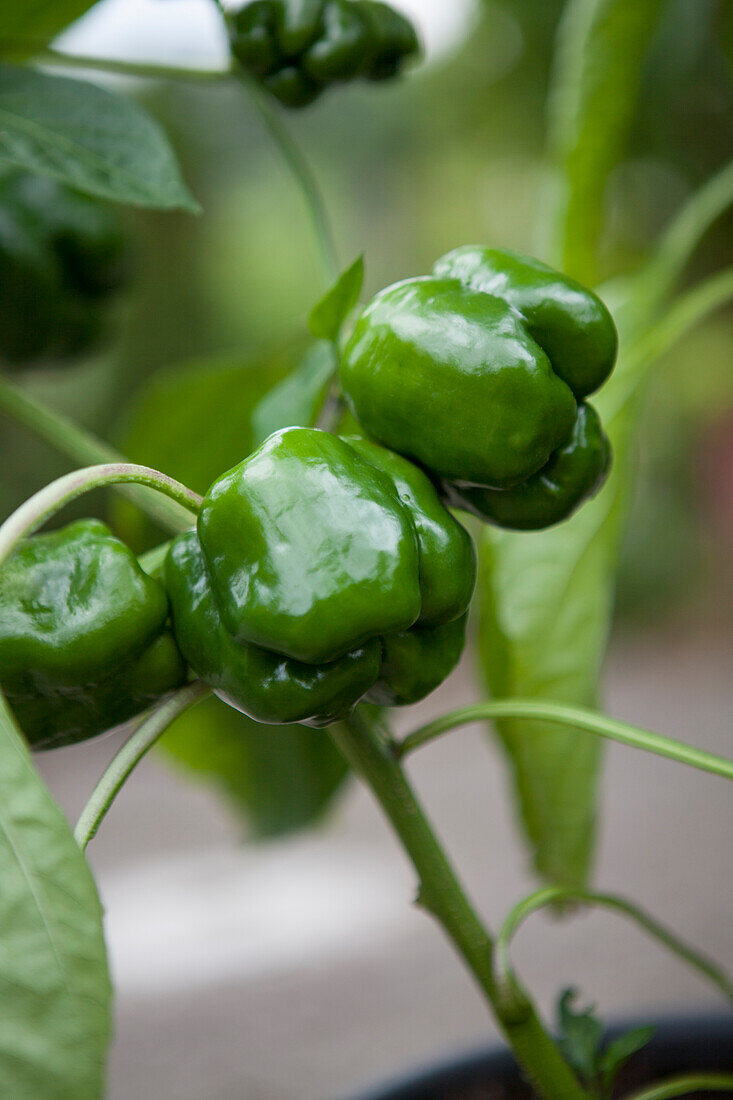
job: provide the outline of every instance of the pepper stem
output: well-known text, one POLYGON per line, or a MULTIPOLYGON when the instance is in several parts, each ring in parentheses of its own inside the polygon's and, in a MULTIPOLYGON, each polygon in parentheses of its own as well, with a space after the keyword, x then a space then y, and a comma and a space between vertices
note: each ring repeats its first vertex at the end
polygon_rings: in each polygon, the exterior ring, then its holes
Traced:
MULTIPOLYGON (((0 410, 17 424, 27 429, 60 453, 81 465, 104 463, 126 463, 126 457, 101 439, 17 386, 0 373, 0 410)), ((175 534, 191 525, 188 510, 182 508, 176 503, 145 487, 132 484, 121 486, 121 492, 154 521, 175 534)))
POLYGON ((108 463, 71 472, 49 484, 31 497, 4 521, 0 529, 0 567, 5 563, 19 541, 36 531, 52 516, 67 504, 93 489, 113 484, 136 484, 157 490, 175 501, 190 513, 196 514, 201 504, 201 497, 170 477, 148 467, 122 463, 108 463))
POLYGON ((176 718, 204 698, 211 690, 205 685, 198 681, 183 688, 161 703, 141 721, 133 733, 113 759, 101 777, 80 816, 74 831, 74 838, 83 852, 94 837, 120 789, 139 762, 176 718))
POLYGON ((528 718, 568 726, 667 758, 733 781, 733 761, 694 747, 652 731, 646 730, 600 714, 592 710, 549 701, 526 699, 507 699, 482 703, 459 709, 434 720, 409 734, 397 746, 396 755, 400 759, 421 746, 448 732, 477 721, 504 718, 528 718))
POLYGON ((377 731, 357 708, 347 722, 331 727, 332 737, 356 772, 371 790, 411 860, 419 878, 418 903, 435 917, 472 974, 520 1064, 542 1100, 589 1100, 589 1094, 583 1089, 540 1020, 534 1007, 526 996, 503 999, 494 972, 494 942, 467 897, 447 857, 435 835, 395 755, 390 740, 377 731))

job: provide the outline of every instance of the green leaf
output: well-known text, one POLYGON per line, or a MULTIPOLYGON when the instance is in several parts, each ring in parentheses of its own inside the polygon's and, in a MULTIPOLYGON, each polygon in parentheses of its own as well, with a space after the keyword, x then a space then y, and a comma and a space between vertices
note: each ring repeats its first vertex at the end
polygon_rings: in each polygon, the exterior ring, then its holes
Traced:
POLYGON ((596 253, 604 222, 606 185, 611 171, 621 157, 633 117, 644 59, 666 0, 569 0, 564 10, 559 32, 554 76, 550 93, 551 209, 543 208, 543 236, 547 241, 547 254, 551 263, 589 285, 596 281, 596 253))
POLYGON ((273 432, 287 426, 313 426, 322 407, 337 366, 334 349, 328 341, 319 341, 305 353, 299 365, 261 399, 253 411, 252 420, 255 446, 259 444, 273 432))
POLYGON ((3 1095, 18 1100, 98 1100, 104 1093, 106 1053, 111 1034, 111 992, 102 927, 102 910, 91 874, 64 817, 37 774, 4 699, 0 696, 0 925, 0 979, 4 1004, 0 1019, 0 1077, 3 1095))
MULTIPOLYGON (((594 401, 610 437, 614 453, 613 469, 604 490, 563 525, 534 534, 485 530, 481 541, 481 655, 486 682, 495 697, 540 697, 589 707, 598 705, 598 683, 610 627, 616 569, 634 463, 634 427, 647 376, 654 363, 693 326, 733 297, 733 271, 716 274, 681 297, 656 320, 652 320, 703 233, 733 200, 733 175, 727 166, 688 202, 663 235, 657 253, 640 273, 609 285, 604 292, 620 326, 622 355, 612 377, 594 401)), ((593 860, 597 780, 602 754, 601 744, 571 730, 562 731, 539 722, 513 720, 495 723, 513 769, 520 816, 532 848, 535 867, 541 878, 569 887, 582 887, 588 880, 593 860)))
POLYGON ((587 1081, 592 1082, 597 1075, 599 1054, 603 1036, 603 1027, 595 1015, 592 1007, 577 1012, 572 1009, 572 1002, 577 998, 577 990, 570 988, 561 993, 558 1003, 559 1040, 561 1049, 566 1059, 581 1075, 587 1081))
POLYGON ((604 1091, 610 1095, 611 1089, 617 1075, 631 1056, 648 1044, 656 1032, 656 1027, 648 1026, 632 1030, 622 1035, 610 1043, 598 1058, 598 1067, 604 1091))
POLYGON ((204 493, 214 479, 247 456, 254 447, 256 439, 252 421, 254 411, 263 397, 283 378, 296 352, 283 351, 256 359, 241 359, 232 363, 231 357, 196 362, 161 371, 152 377, 137 395, 122 432, 122 450, 130 459, 161 469, 198 492, 204 493))
POLYGON ((164 735, 160 746, 174 762, 220 789, 232 806, 246 818, 250 835, 261 838, 283 835, 313 824, 326 812, 347 774, 347 765, 326 732, 298 725, 288 726, 262 725, 252 721, 215 698, 185 713, 164 735))
MULTIPOLYGON (((0 0, 0 38, 22 38, 36 41, 41 48, 69 25, 94 6, 97 0, 0 0)), ((18 50, 13 42, 13 55, 18 57, 18 50)), ((28 56, 34 52, 33 45, 25 52, 28 56)))
POLYGON ((364 279, 364 258, 362 254, 339 277, 335 283, 313 309, 309 319, 310 330, 314 337, 331 341, 337 341, 344 322, 357 303, 364 279))
POLYGON ((0 162, 53 177, 84 192, 121 203, 157 208, 195 211, 199 209, 182 180, 177 162, 164 131, 141 107, 128 98, 106 91, 91 83, 45 74, 34 70, 4 64, 0 66, 0 162))

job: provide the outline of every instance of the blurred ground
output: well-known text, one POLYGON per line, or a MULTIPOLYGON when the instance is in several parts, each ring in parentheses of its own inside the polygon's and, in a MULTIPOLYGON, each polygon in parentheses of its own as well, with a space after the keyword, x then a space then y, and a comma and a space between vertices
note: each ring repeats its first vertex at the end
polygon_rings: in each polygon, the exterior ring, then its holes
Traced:
MULTIPOLYGON (((410 903, 415 880, 366 794, 352 785, 327 827, 305 837, 255 848, 240 846, 234 824, 213 796, 189 784, 156 759, 149 759, 126 788, 89 852, 107 909, 107 930, 117 986, 117 1037, 111 1064, 110 1100, 342 1100, 386 1076, 495 1037, 481 1002, 437 930, 410 903)), ((733 967, 733 807, 725 781, 615 745, 609 748, 604 784, 598 885, 625 892, 728 967, 733 967)), ((598 914, 556 924, 549 918, 535 917, 516 942, 515 961, 547 1012, 561 988, 574 983, 607 1017, 724 1008, 706 986, 621 919, 598 914)), ((515 831, 500 752, 474 727, 423 750, 410 766, 417 786, 488 921, 495 926, 513 902, 533 887, 515 831)), ((672 634, 638 634, 616 640, 608 665, 607 709, 616 715, 730 756, 733 635, 676 631, 672 634)), ((110 737, 90 746, 60 750, 41 759, 43 773, 70 816, 79 808, 116 744, 110 737)), ((403 720, 406 727, 434 712, 467 702, 473 693, 466 668, 403 720)))

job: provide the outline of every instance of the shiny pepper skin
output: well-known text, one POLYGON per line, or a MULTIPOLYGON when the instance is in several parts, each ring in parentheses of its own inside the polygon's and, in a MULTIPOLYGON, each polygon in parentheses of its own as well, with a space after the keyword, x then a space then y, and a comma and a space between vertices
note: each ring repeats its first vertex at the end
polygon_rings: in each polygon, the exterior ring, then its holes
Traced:
POLYGON ((0 181, 0 362, 6 370, 39 360, 58 360, 73 357, 90 349, 104 332, 106 299, 121 285, 124 273, 124 249, 120 222, 112 207, 77 193, 48 178, 15 171, 0 181))
POLYGON ((98 520, 85 520, 24 541, 0 571, 0 684, 29 743, 37 750, 86 740, 137 715, 185 681, 185 667, 167 624, 169 609, 164 587, 143 572, 131 551, 98 520))
POLYGON ((362 698, 395 704, 413 702, 432 691, 450 672, 461 655, 465 636, 465 614, 476 579, 475 551, 469 535, 442 505, 430 480, 411 463, 367 441, 342 439, 315 429, 289 428, 274 434, 252 455, 215 482, 204 499, 196 530, 177 537, 168 555, 166 575, 177 641, 192 670, 228 702, 260 722, 325 724, 344 714, 362 698))
POLYGON ((377 0, 254 0, 226 15, 232 52, 242 66, 258 79, 267 90, 285 106, 295 108, 309 105, 331 84, 361 77, 375 81, 388 79, 398 74, 406 60, 419 52, 419 44, 412 24, 388 5, 377 0))
POLYGON ((470 246, 458 249, 438 261, 431 276, 408 279, 383 290, 365 309, 345 350, 341 373, 344 394, 358 422, 372 438, 420 463, 435 478, 447 503, 504 527, 536 530, 562 521, 601 486, 610 465, 610 448, 595 411, 584 400, 608 378, 617 354, 617 333, 610 314, 597 295, 538 261, 512 252, 470 246))

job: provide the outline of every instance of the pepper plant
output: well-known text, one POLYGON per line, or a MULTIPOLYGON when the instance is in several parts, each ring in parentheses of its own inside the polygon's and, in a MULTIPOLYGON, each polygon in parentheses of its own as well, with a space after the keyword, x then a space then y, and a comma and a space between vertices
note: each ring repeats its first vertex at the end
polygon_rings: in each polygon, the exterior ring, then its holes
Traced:
MULTIPOLYGON (((591 889, 592 811, 600 740, 610 739, 731 780, 733 762, 602 714, 594 708, 626 500, 635 414, 650 366, 678 336, 733 295, 733 276, 726 270, 675 298, 673 290, 699 238, 733 198, 733 168, 727 167, 683 208, 641 270, 594 290, 604 187, 628 133, 640 67, 664 5, 658 0, 569 0, 563 17, 551 125, 552 184, 544 253, 554 265, 496 247, 461 246, 436 262, 432 273, 397 282, 360 307, 364 260, 339 272, 328 216, 314 177, 279 110, 306 106, 332 85, 355 78, 385 81, 417 55, 417 36, 406 19, 378 0, 257 0, 220 13, 230 34, 232 66, 214 72, 71 56, 54 49, 53 38, 93 3, 0 4, 0 257, 1 411, 66 455, 76 469, 37 492, 0 526, 0 875, 0 976, 15 992, 0 1024, 0 1077, 8 1096, 102 1098, 111 1001, 99 901, 83 854, 130 773, 172 723, 213 694, 237 716, 236 738, 319 746, 309 762, 323 780, 323 804, 350 768, 369 788, 415 867, 420 905, 435 918, 463 961, 536 1093, 547 1100, 609 1097, 617 1070, 650 1036, 643 1028, 604 1048, 599 1022, 560 998, 561 1035, 554 1037, 510 963, 510 939, 527 916, 544 906, 599 905, 630 918, 733 999, 733 985, 720 968, 630 901, 591 889), (125 269, 119 228, 107 202, 196 211, 165 133, 132 99, 56 73, 63 67, 174 80, 236 82, 255 105, 300 185, 324 259, 324 291, 309 315, 312 344, 290 373, 240 408, 248 445, 231 470, 217 469, 203 497, 163 470, 134 463, 33 397, 10 376, 31 361, 60 362, 102 338, 108 299, 125 269), (477 720, 494 721, 514 764, 525 825, 545 887, 519 902, 494 936, 472 904, 405 774, 404 758, 440 735, 477 720), (34 769, 29 752, 85 740, 128 722, 131 734, 98 783, 72 833, 34 769), (473 599, 492 699, 439 717, 397 741, 389 711, 425 698, 454 668, 462 654, 473 599), (109 485, 171 536, 141 556, 95 518, 38 533, 68 503, 109 485)), ((636 1094, 634 1099, 733 1089, 733 1076, 700 1073, 636 1094)), ((203 724, 188 751, 200 771, 217 773, 216 728, 203 724)), ((211 379, 175 379, 208 394, 211 379)))

